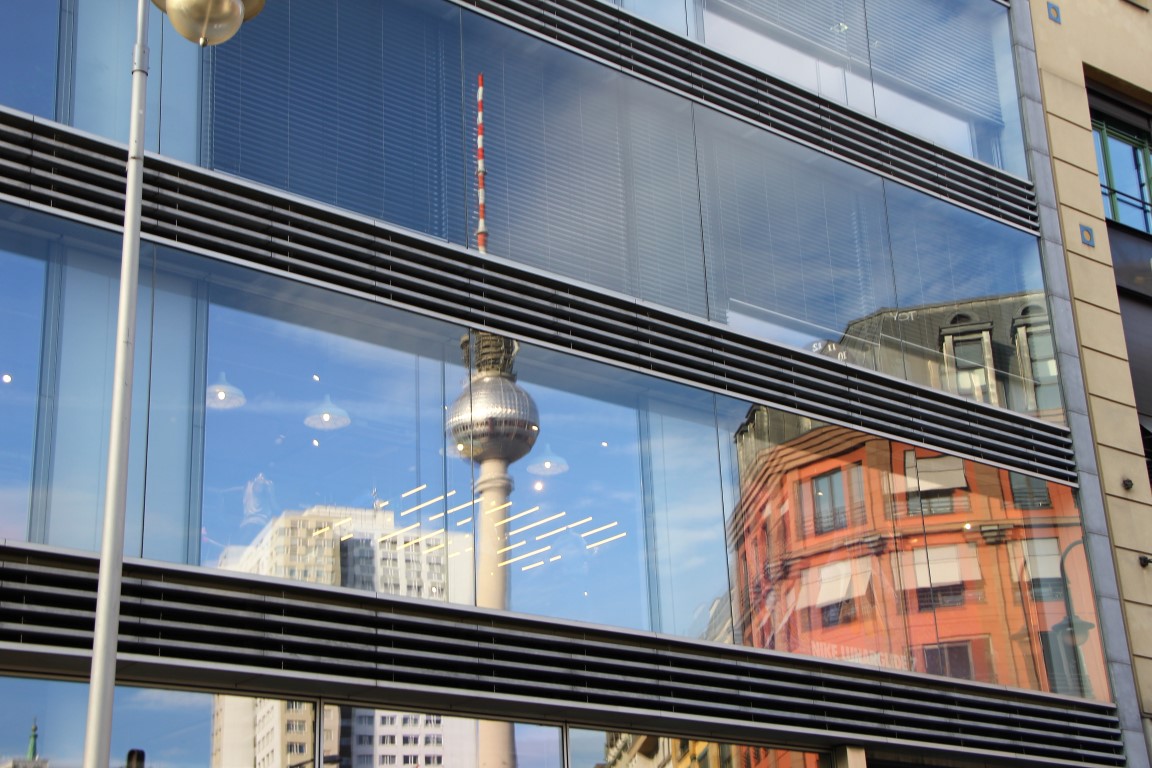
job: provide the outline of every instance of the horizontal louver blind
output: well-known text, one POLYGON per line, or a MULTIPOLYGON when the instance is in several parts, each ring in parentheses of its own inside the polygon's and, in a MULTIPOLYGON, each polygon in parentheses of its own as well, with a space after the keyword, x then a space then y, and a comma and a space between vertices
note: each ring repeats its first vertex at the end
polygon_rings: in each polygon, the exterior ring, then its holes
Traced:
MULTIPOLYGON (((835 174, 820 163, 803 163, 778 139, 749 132, 735 136, 721 119, 701 108, 697 119, 704 190, 704 220, 712 318, 739 326, 732 312, 748 313, 764 322, 790 324, 810 339, 838 339, 851 322, 893 303, 894 295, 884 223, 883 191, 880 182, 854 170, 842 168, 835 174)), ((776 338, 794 345, 802 340, 781 329, 776 338)))
POLYGON ((891 78, 896 85, 915 90, 921 98, 925 96, 958 105, 983 119, 997 123, 1001 121, 992 36, 993 30, 985 18, 965 9, 953 0, 866 0, 867 19, 872 67, 879 82, 891 78))
POLYGON ((438 6, 416 10, 402 4, 387 11, 377 3, 345 3, 284 0, 267 6, 259 25, 252 25, 231 45, 214 50, 210 93, 212 122, 207 162, 212 167, 437 236, 461 236, 464 223, 464 181, 448 169, 463 167, 461 85, 451 83, 447 73, 459 71, 458 12, 438 6))

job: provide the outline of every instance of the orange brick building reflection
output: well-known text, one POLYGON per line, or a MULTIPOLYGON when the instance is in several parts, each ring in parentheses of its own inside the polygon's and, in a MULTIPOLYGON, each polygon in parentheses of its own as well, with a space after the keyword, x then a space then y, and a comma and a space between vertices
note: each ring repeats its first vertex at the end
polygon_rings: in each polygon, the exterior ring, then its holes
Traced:
POLYGON ((758 406, 753 408, 736 435, 741 495, 729 525, 736 556, 735 599, 744 644, 788 652, 1092 698, 1109 697, 1074 489, 1040 479, 758 406))

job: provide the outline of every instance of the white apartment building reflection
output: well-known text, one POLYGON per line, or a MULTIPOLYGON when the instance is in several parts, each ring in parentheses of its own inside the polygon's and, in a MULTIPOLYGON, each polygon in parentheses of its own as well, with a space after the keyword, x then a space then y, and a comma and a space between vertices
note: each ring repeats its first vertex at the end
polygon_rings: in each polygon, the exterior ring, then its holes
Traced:
MULTIPOLYGON (((421 526, 418 521, 396 521, 397 514, 379 502, 372 509, 319 505, 300 511, 288 511, 269 521, 249 545, 227 546, 217 564, 223 569, 424 599, 471 603, 474 585, 471 535, 421 526)), ((311 702, 218 695, 213 699, 212 768, 286 768, 315 764, 314 737, 319 725, 322 764, 334 766, 475 766, 475 721, 418 713, 385 711, 364 708, 325 706, 319 714, 311 702)))

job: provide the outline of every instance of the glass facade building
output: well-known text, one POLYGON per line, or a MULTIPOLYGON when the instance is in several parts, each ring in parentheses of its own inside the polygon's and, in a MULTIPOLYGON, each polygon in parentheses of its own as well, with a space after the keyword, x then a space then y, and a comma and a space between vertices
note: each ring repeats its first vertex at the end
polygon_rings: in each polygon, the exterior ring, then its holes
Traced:
MULTIPOLYGON (((1019 13, 997 0, 543 4, 530 13, 510 2, 274 0, 231 43, 205 51, 183 43, 154 13, 147 176, 125 545, 130 565, 113 748, 143 748, 172 765, 838 766, 963 759, 1025 766, 1037 760, 1123 765, 1105 620, 1097 611, 1063 364, 1076 355, 1049 288, 1021 115, 1019 13), (477 78, 483 75, 485 173, 476 175, 477 78), (477 249, 479 177, 485 184, 487 249, 477 249)), ((5 160, 0 200, 0 529, 5 585, 0 693, 21 706, 0 730, 0 758, 16 751, 36 721, 40 752, 56 766, 75 763, 91 608, 85 591, 100 538, 119 271, 115 157, 126 130, 131 4, 123 0, 51 0, 19 14, 1 37, 0 58, 26 75, 0 82, 5 160)))

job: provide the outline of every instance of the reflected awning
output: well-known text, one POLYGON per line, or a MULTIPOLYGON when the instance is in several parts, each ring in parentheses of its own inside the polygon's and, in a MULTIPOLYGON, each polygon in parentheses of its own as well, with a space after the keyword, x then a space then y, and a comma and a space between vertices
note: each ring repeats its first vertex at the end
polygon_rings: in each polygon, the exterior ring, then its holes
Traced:
POLYGON ((964 471, 964 460, 958 457, 946 456, 917 459, 915 463, 915 478, 909 478, 909 489, 922 492, 966 488, 967 484, 964 471))
POLYGON ((912 550, 910 558, 907 553, 894 553, 893 557, 901 557, 901 572, 904 589, 938 587, 958 584, 968 581, 978 581, 982 579, 978 558, 978 550, 975 544, 957 544, 936 546, 912 550))
POLYGON ((807 569, 802 577, 800 591, 796 608, 806 608, 812 606, 820 607, 839 603, 865 595, 870 583, 872 571, 871 557, 861 557, 807 569))
POLYGON ((1023 540, 1024 559, 1026 564, 1029 577, 1035 579, 1060 578, 1060 550, 1058 538, 1042 538, 1023 540))

